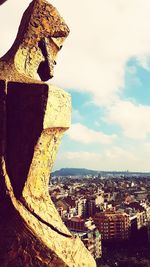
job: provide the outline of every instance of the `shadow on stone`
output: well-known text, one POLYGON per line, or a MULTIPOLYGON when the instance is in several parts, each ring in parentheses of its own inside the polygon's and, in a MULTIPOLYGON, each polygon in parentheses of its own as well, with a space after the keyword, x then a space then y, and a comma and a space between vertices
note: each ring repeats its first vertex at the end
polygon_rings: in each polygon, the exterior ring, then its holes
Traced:
POLYGON ((16 198, 20 197, 26 181, 28 173, 32 160, 35 147, 43 129, 43 121, 47 102, 48 94, 48 87, 46 84, 42 84, 21 83, 9 82, 8 84, 7 105, 7 137, 6 160, 6 168, 12 184, 16 198))

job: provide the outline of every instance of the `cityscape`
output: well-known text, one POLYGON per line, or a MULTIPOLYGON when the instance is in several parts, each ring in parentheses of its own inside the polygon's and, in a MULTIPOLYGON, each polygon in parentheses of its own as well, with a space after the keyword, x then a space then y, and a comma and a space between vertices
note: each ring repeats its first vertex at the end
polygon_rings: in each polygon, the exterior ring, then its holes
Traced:
POLYGON ((1 202, 0 209, 0 267, 43 267, 96 267, 150 267, 150 171, 149 167, 150 149, 150 88, 150 1, 130 1, 114 0, 84 1, 36 0, 12 1, 0 0, 0 21, 1 42, 0 77, 0 195, 1 202), (49 175, 52 165, 55 171, 49 175), (59 145, 63 135, 63 142, 58 150, 59 145), (55 163, 55 157, 57 150, 58 154, 55 163), (64 53, 59 52, 63 48, 64 53), (60 55, 56 61, 58 52, 60 55), (56 69, 56 76, 53 70, 56 69))
POLYGON ((98 266, 104 267, 123 266, 150 266, 150 257, 149 253, 150 245, 150 176, 146 174, 142 176, 138 176, 137 174, 125 172, 125 174, 121 173, 105 172, 97 172, 97 175, 91 174, 85 174, 93 172, 80 169, 63 169, 52 174, 49 185, 49 193, 63 221, 68 228, 74 235, 78 235, 96 260, 98 266), (71 171, 75 175, 70 175, 71 171), (65 177, 60 175, 65 173, 65 177))

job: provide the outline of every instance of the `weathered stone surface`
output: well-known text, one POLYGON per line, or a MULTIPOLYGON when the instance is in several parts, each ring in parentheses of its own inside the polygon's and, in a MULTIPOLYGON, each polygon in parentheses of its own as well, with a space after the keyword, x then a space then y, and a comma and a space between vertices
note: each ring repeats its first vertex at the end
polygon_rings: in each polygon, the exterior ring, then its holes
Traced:
POLYGON ((1 60, 0 65, 1 72, 0 77, 5 80, 30 82, 30 78, 33 83, 33 79, 37 79, 39 73, 40 78, 44 81, 48 80, 53 77, 53 72, 54 66, 57 62, 55 60, 58 52, 61 48, 65 39, 69 33, 69 29, 62 18, 54 7, 44 0, 33 0, 25 12, 22 19, 19 29, 17 37, 12 47, 1 60))
POLYGON ((60 89, 42 82, 37 79, 38 75, 43 81, 47 80, 53 76, 53 68, 55 64, 55 58, 69 32, 68 28, 64 21, 54 7, 43 0, 34 0, 30 5, 23 17, 16 40, 9 52, 0 60, 0 230, 1 234, 0 241, 0 267, 36 267, 40 266, 45 267, 83 267, 92 267, 96 266, 95 261, 79 239, 71 234, 62 221, 48 193, 48 188, 49 174, 53 165, 59 144, 64 132, 70 127, 71 102, 70 95, 60 89))

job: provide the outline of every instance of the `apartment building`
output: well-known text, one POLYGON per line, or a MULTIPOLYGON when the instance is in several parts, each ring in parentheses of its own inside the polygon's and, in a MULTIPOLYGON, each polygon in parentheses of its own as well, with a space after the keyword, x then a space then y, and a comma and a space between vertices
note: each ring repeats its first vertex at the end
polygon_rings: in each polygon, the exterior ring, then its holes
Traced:
POLYGON ((129 215, 125 213, 111 212, 103 212, 101 213, 97 213, 94 217, 94 222, 100 233, 101 233, 103 241, 104 240, 126 240, 129 238, 130 230, 130 224, 129 215))

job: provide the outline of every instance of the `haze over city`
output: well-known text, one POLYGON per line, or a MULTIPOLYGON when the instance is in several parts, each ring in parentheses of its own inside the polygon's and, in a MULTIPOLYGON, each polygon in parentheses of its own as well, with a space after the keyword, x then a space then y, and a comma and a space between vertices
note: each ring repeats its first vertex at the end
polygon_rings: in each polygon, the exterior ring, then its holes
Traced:
MULTIPOLYGON (((56 6, 65 19, 71 30, 70 35, 66 41, 62 50, 58 56, 57 65, 55 69, 55 76, 50 82, 57 85, 71 93, 73 109, 72 114, 72 125, 69 131, 67 131, 60 147, 54 169, 58 169, 62 167, 83 167, 91 169, 104 170, 150 171, 149 167, 150 149, 150 126, 149 122, 150 114, 150 91, 149 89, 150 79, 150 0, 135 0, 129 1, 117 0, 92 0, 72 1, 52 0, 51 3, 56 6)), ((0 11, 0 31, 1 35, 0 50, 1 56, 9 49, 15 38, 22 14, 30 2, 29 0, 19 1, 9 0, 2 5, 0 11)))

